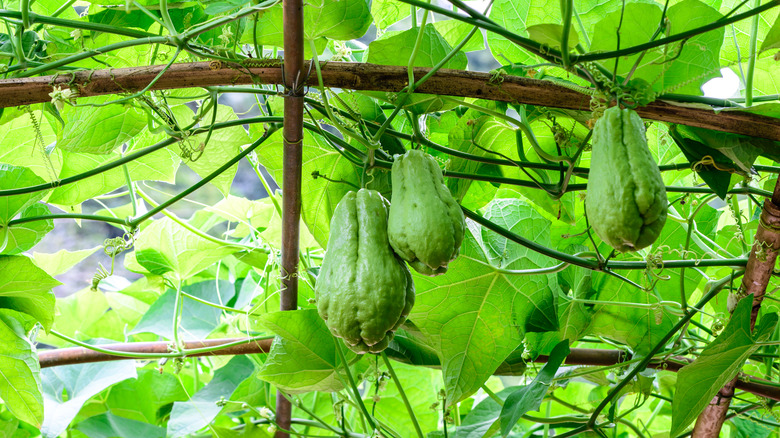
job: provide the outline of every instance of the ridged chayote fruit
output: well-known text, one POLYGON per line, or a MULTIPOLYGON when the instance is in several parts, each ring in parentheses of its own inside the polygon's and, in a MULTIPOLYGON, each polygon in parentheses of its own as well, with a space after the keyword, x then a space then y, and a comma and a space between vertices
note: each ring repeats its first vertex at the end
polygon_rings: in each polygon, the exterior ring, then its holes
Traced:
POLYGON ((315 291, 319 314, 325 321, 334 336, 342 338, 349 347, 357 353, 380 352, 387 347, 396 330, 404 322, 414 303, 415 292, 411 274, 405 263, 395 255, 388 242, 387 233, 388 202, 378 191, 363 189, 347 193, 338 204, 332 217, 327 251, 316 284, 315 291))
POLYGON ((647 146, 643 122, 634 110, 615 107, 608 108, 602 117, 597 121, 593 130, 591 165, 587 186, 586 211, 590 225, 602 240, 620 252, 635 251, 651 245, 659 236, 666 220, 668 204, 664 183, 657 165, 647 146))
POLYGON ((457 257, 464 236, 465 226, 465 219, 461 209, 444 183, 441 169, 432 157, 420 150, 411 150, 402 155, 396 156, 392 168, 392 201, 388 222, 388 236, 391 245, 398 255, 412 266, 417 272, 427 275, 437 275, 446 272, 448 263, 457 257))

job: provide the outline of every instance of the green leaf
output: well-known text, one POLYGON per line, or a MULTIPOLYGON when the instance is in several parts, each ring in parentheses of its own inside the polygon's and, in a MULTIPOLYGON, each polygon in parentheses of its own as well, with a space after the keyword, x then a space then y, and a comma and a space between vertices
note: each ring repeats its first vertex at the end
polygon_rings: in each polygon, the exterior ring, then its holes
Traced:
MULTIPOLYGON (((469 222, 469 232, 463 246, 461 255, 453 262, 445 275, 434 277, 414 276, 417 293, 415 305, 409 319, 415 323, 428 342, 439 354, 449 406, 474 393, 513 350, 518 347, 526 330, 557 329, 557 323, 553 291, 558 289, 555 275, 513 276, 509 270, 537 268, 550 265, 545 257, 469 222)), ((494 201, 486 207, 486 217, 500 225, 520 233, 542 245, 549 245, 549 222, 527 204, 517 199, 505 200, 494 201)))
POLYGON ((181 375, 177 376, 171 373, 160 373, 157 369, 145 368, 138 370, 138 379, 128 379, 114 385, 108 395, 105 405, 112 412, 121 412, 123 417, 152 424, 156 424, 162 415, 167 415, 166 407, 168 410, 174 402, 189 400, 190 396, 181 375))
POLYGON ((765 315, 753 335, 750 331, 750 324, 753 295, 751 294, 741 299, 737 305, 727 326, 719 336, 702 350, 701 354, 693 363, 682 368, 678 373, 677 382, 672 403, 672 420, 671 435, 676 436, 682 433, 686 428, 704 409, 722 387, 736 376, 749 356, 760 347, 756 342, 763 342, 774 330, 778 317, 776 313, 765 315))
POLYGON ((501 434, 506 437, 522 416, 529 411, 535 411, 539 409, 557 371, 565 358, 570 352, 568 341, 563 341, 554 347, 547 362, 529 385, 520 387, 513 391, 506 399, 501 411, 500 417, 501 423, 501 434))
MULTIPOLYGON (((304 11, 304 51, 307 58, 311 56, 309 41, 314 39, 319 54, 327 44, 327 39, 344 40, 349 40, 362 37, 368 29, 372 22, 369 6, 367 0, 314 0, 304 11)), ((255 35, 259 44, 283 47, 282 5, 278 4, 261 12, 256 27, 248 26, 241 39, 243 43, 252 43, 255 35)))
POLYGON ((10 308, 30 315, 42 324, 45 330, 50 330, 54 319, 55 297, 51 289, 61 284, 33 263, 29 257, 19 255, 15 256, 0 256, 0 308, 10 308))
MULTIPOLYGON (((499 418, 502 408, 492 397, 486 397, 463 418, 460 426, 456 429, 454 438, 478 438, 493 436, 499 432, 500 422, 499 418)), ((513 391, 510 387, 497 393, 498 399, 505 400, 509 394, 513 391)))
POLYGON ((28 333, 34 325, 34 321, 26 315, 9 309, 0 309, 0 373, 3 377, 0 381, 0 398, 15 417, 39 428, 43 421, 43 400, 40 375, 40 367, 36 350, 34 346, 28 337, 28 333))
POLYGON ((374 24, 379 29, 385 29, 404 18, 410 16, 410 6, 393 0, 373 0, 371 3, 371 14, 374 18, 374 24))
MULTIPOLYGON (((342 366, 338 358, 336 340, 330 333, 327 327, 315 309, 268 313, 260 316, 260 322, 277 335, 266 360, 258 374, 260 378, 290 393, 298 393, 312 391, 334 392, 343 388, 339 375, 339 370, 342 366)), ((355 358, 354 353, 347 351, 347 360, 355 358)))
POLYGON ((109 412, 89 418, 77 424, 75 428, 91 438, 105 438, 139 436, 146 438, 165 438, 166 434, 165 428, 146 423, 117 416, 109 412))
MULTIPOLYGON (((0 240, 5 242, 4 248, 0 253, 12 255, 24 252, 32 248, 45 237, 48 233, 54 229, 54 225, 52 219, 46 219, 23 223, 7 227, 0 231, 0 240)), ((47 205, 40 204, 33 204, 26 208, 21 214, 21 218, 48 216, 51 212, 47 205)))
MULTIPOLYGON (((48 154, 45 147, 56 140, 55 134, 48 123, 43 122, 42 112, 33 110, 32 115, 28 113, 23 113, 9 122, 3 123, 0 132, 0 163, 5 163, 20 167, 25 167, 30 169, 40 178, 47 182, 52 181, 56 179, 62 165, 62 158, 59 150, 55 149, 48 154)), ((2 115, 4 115, 10 111, 7 107, 2 115)), ((0 182, 4 179, 0 172, 0 182)))
MULTIPOLYGON (((77 205, 96 196, 110 192, 126 185, 126 175, 121 165, 112 169, 67 185, 55 188, 47 201, 54 204, 66 206, 77 205)), ((162 149, 125 164, 132 181, 151 180, 165 180, 174 172, 179 161, 178 157, 168 149, 162 149)), ((105 155, 62 151, 63 163, 60 179, 77 175, 91 171, 98 167, 118 160, 121 156, 116 152, 105 155)))
MULTIPOLYGON (((182 340, 196 340, 206 338, 219 324, 223 310, 198 302, 187 297, 182 297, 181 321, 179 325, 179 334, 182 340)), ((174 317, 174 311, 176 296, 176 290, 169 289, 152 304, 131 333, 143 333, 150 332, 171 340, 173 339, 173 330, 171 322, 174 317)), ((227 303, 235 295, 235 290, 229 282, 221 281, 215 286, 214 281, 205 281, 182 287, 182 290, 187 293, 203 300, 214 303, 227 303)))
POLYGON ((88 400, 105 389, 119 382, 136 377, 136 365, 132 360, 100 363, 78 364, 45 369, 41 372, 44 400, 44 420, 40 430, 44 438, 55 438, 65 431, 88 400))
POLYGON ((753 174, 752 165, 758 156, 764 156, 776 161, 780 159, 780 142, 749 136, 720 132, 708 129, 677 125, 671 132, 677 131, 678 135, 674 139, 680 138, 687 139, 686 146, 696 148, 697 153, 713 156, 715 162, 727 169, 736 167, 735 171, 740 171, 744 173, 753 174))
MULTIPOLYGON (((679 290, 676 296, 668 290, 660 289, 660 293, 650 293, 618 278, 603 273, 593 272, 593 287, 598 293, 593 299, 604 302, 593 307, 593 315, 588 329, 588 333, 607 338, 629 346, 634 349, 635 354, 643 355, 665 335, 672 327, 674 322, 672 317, 660 308, 653 307, 660 301, 659 296, 665 300, 679 300, 679 290), (646 306, 641 308, 623 306, 618 303, 640 303, 646 306)), ((629 272, 625 271, 620 273, 634 283, 642 284, 647 280, 643 272, 629 272)))
MULTIPOLYGON (((563 33, 563 26, 558 24, 550 23, 546 23, 528 26, 526 30, 528 33, 530 38, 553 49, 560 49, 562 45, 563 33)), ((572 28, 570 31, 568 38, 568 45, 570 51, 580 42, 576 31, 572 28)))
MULTIPOLYGON (((205 133, 190 137, 187 141, 191 148, 197 150, 201 147, 205 147, 203 153, 196 161, 184 160, 185 164, 203 178, 215 171, 242 151, 241 146, 251 143, 249 136, 243 126, 238 125, 233 127, 213 131, 208 144, 204 146, 207 133, 205 133)), ((238 163, 209 182, 219 189, 224 196, 228 196, 232 182, 238 169, 238 163)), ((231 108, 224 105, 218 105, 216 121, 220 122, 238 119, 231 108)), ((183 111, 191 112, 188 108, 182 107, 183 111)))
MULTIPOLYGON (((485 138, 482 133, 491 131, 490 127, 495 123, 494 119, 474 109, 470 109, 449 128, 447 143, 450 148, 478 156, 496 158, 488 151, 496 151, 496 145, 493 137, 485 138)), ((448 178, 446 183, 454 198, 460 201, 462 205, 475 210, 481 208, 491 200, 496 191, 495 187, 479 186, 486 192, 484 197, 477 196, 478 189, 469 191, 472 185, 479 185, 479 182, 468 179, 448 178), (467 200, 466 195, 471 192, 472 197, 467 200), (473 202, 476 197, 477 203, 473 202)), ((442 157, 446 162, 446 170, 451 172, 489 174, 486 170, 487 166, 483 163, 447 155, 442 157)), ((487 101, 478 101, 479 104, 496 111, 506 111, 506 106, 487 101)), ((451 111, 442 116, 442 128, 452 123, 452 117, 455 113, 451 111)), ((503 176, 498 169, 498 176, 503 176)))
MULTIPOLYGON (((457 46, 468 34, 473 28, 470 24, 453 19, 437 21, 432 24, 451 47, 457 46)), ((485 48, 483 35, 481 31, 477 30, 463 47, 461 50, 464 52, 469 52, 482 50, 485 48)))
POLYGON ((780 16, 779 14, 774 23, 769 31, 760 47, 759 54, 767 50, 776 49, 780 48, 780 16))
MULTIPOLYGON (((391 364, 399 380, 389 382, 386 388, 378 392, 380 398, 375 407, 375 416, 384 423, 389 425, 402 437, 416 437, 415 429, 406 412, 405 404, 397 388, 402 387, 411 405, 422 431, 436 430, 439 417, 439 410, 430 409, 432 405, 438 402, 438 390, 440 386, 440 373, 436 370, 428 369, 397 363, 391 364)), ((383 362, 379 358, 380 365, 383 362)), ((369 362, 373 363, 373 359, 369 362)))
POLYGON ((173 272, 183 279, 187 278, 207 268, 226 256, 237 252, 240 248, 208 240, 190 231, 167 217, 166 217, 155 221, 142 230, 135 242, 135 253, 137 261, 146 269, 155 274, 160 275, 167 272, 173 272))
POLYGON ((45 253, 33 252, 32 257, 36 264, 51 276, 55 276, 63 274, 67 272, 73 267, 94 253, 102 247, 97 247, 75 251, 70 251, 63 249, 55 253, 45 253))
POLYGON ((246 356, 234 356, 228 363, 216 371, 210 382, 196 393, 189 401, 174 403, 170 419, 167 425, 167 436, 174 437, 181 437, 192 433, 208 425, 219 413, 223 408, 216 403, 222 398, 236 390, 240 383, 251 376, 254 370, 254 365, 246 356))
MULTIPOLYGON (((532 8, 532 2, 520 2, 513 0, 495 0, 490 10, 488 17, 498 25, 511 30, 514 32, 522 35, 529 18, 529 12, 532 8)), ((487 42, 491 52, 495 58, 499 63, 504 64, 512 63, 519 64, 534 64, 536 57, 530 54, 505 37, 496 34, 492 32, 487 32, 487 42)))
POLYGON ((103 104, 116 99, 116 96, 100 96, 79 99, 79 105, 88 105, 75 108, 68 107, 60 113, 64 121, 64 126, 57 134, 57 147, 65 151, 104 155, 110 153, 144 129, 147 121, 146 115, 138 108, 128 105, 90 106, 103 104))
MULTIPOLYGON (((625 78, 631 71, 635 63, 640 62, 631 78, 644 80, 651 84, 656 92, 671 92, 701 95, 700 86, 708 80, 719 75, 720 65, 718 55, 723 42, 724 30, 721 28, 693 37, 683 42, 648 50, 642 53, 605 61, 605 67, 612 72, 618 62, 617 74, 625 78)), ((590 51, 612 51, 617 49, 618 41, 616 31, 620 25, 621 30, 619 43, 621 49, 646 43, 656 31, 662 12, 661 7, 654 3, 627 3, 624 11, 618 10, 607 15, 596 24, 590 51)), ((711 23, 722 17, 716 9, 697 0, 685 0, 670 7, 667 12, 671 34, 676 34, 711 23)))
MULTIPOLYGON (((376 64, 408 66, 420 31, 424 32, 413 64, 414 67, 432 67, 442 60, 452 50, 452 46, 439 33, 432 24, 427 24, 424 29, 416 28, 398 32, 388 32, 378 39, 369 44, 367 62, 376 64)), ((438 111, 449 108, 454 107, 453 103, 446 102, 436 95, 413 94, 402 107, 417 114, 438 111)), ((468 61, 465 53, 459 52, 444 64, 442 68, 459 69, 466 68, 468 61)), ((397 97, 396 93, 366 92, 366 94, 379 97, 383 97, 393 103, 397 97)))
MULTIPOLYGON (((122 9, 110 9, 103 10, 95 14, 88 15, 88 22, 104 24, 117 27, 122 27, 137 28, 147 30, 156 22, 140 10, 136 10, 128 12, 122 9)), ((93 35, 98 34, 93 31, 93 35)))
MULTIPOLYGON (((0 190, 19 188, 42 184, 45 181, 39 177, 31 169, 5 164, 0 164, 0 190)), ((6 227, 8 222, 23 210, 41 200, 46 194, 42 191, 37 192, 0 197, 0 225, 3 227, 2 232, 6 227)), ((0 241, 0 248, 4 247, 3 241, 0 241)))
POLYGON ((669 128, 670 135, 691 164, 696 170, 696 172, 721 199, 725 199, 728 191, 737 181, 732 182, 731 173, 727 171, 718 169, 737 169, 734 163, 724 155, 716 149, 711 148, 700 142, 686 136, 674 125, 669 128), (709 156, 714 165, 709 164, 709 159, 703 160, 705 156, 709 156))
POLYGON ((205 13, 209 15, 214 15, 229 11, 237 8, 242 6, 251 0, 224 0, 226 1, 221 1, 209 3, 204 10, 205 13))
POLYGON ((363 37, 373 20, 370 13, 369 2, 365 0, 315 0, 304 11, 304 33, 307 40, 313 39, 324 38, 339 40, 349 40, 363 37))

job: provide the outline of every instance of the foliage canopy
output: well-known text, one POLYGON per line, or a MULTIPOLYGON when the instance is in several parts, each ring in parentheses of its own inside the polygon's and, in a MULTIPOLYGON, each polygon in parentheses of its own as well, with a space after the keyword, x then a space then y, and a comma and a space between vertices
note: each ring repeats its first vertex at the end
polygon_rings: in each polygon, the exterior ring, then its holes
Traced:
MULTIPOLYGON (((312 0, 304 8, 304 47, 320 86, 308 89, 304 119, 299 310, 280 312, 281 199, 283 98, 291 90, 280 85, 212 86, 184 83, 177 89, 117 90, 118 94, 79 97, 80 82, 51 88, 50 101, 2 109, 0 116, 0 376, 0 427, 6 436, 272 436, 275 430, 274 393, 282 390, 293 402, 294 434, 403 437, 562 436, 576 433, 621 436, 682 436, 720 388, 736 376, 778 395, 777 282, 771 278, 755 331, 751 329, 750 298, 741 301, 739 282, 752 248, 758 261, 776 249, 754 241, 764 198, 770 199, 776 180, 779 141, 646 120, 648 146, 662 173, 670 205, 667 222, 654 245, 636 253, 617 253, 589 232, 584 203, 590 159, 591 126, 609 105, 640 107, 659 99, 677 106, 741 112, 779 119, 780 2, 720 0, 645 1, 493 0, 480 12, 457 0, 443 7, 416 0, 312 0), (423 148, 443 167, 446 184, 469 218, 460 254, 443 276, 413 275, 418 297, 409 318, 383 355, 355 355, 332 337, 317 313, 313 293, 336 204, 349 191, 368 186, 390 197, 392 156, 412 148, 423 148), (590 112, 413 92, 427 77, 414 76, 412 67, 474 70, 476 52, 500 67, 492 70, 489 85, 500 89, 506 77, 521 76, 575 90, 590 97, 590 112), (326 88, 321 81, 321 63, 361 62, 409 67, 409 86, 403 90, 359 91, 326 88), (50 348, 169 341, 167 354, 125 353, 138 361, 82 363, 41 369, 38 358, 50 348), (254 343, 275 336, 267 354, 187 357, 186 341, 228 338, 254 343), (59 251, 46 245, 47 235, 73 221, 85 229, 107 223, 102 249, 81 241, 59 251), (740 78, 740 94, 722 100, 704 96, 700 87, 729 67, 740 78), (94 264, 94 279, 67 277, 73 295, 55 298, 60 276, 82 262, 94 264), (579 359, 588 349, 605 358, 600 367, 579 359), (252 106, 247 112, 226 104, 237 95, 252 106), (249 193, 236 177, 252 179, 249 193)), ((243 72, 281 67, 282 4, 274 0, 124 1, 0 0, 0 85, 52 74, 48 81, 80 71, 166 65, 202 61, 243 72)), ((753 391, 738 391, 727 420, 734 436, 778 436, 775 401, 753 391)))

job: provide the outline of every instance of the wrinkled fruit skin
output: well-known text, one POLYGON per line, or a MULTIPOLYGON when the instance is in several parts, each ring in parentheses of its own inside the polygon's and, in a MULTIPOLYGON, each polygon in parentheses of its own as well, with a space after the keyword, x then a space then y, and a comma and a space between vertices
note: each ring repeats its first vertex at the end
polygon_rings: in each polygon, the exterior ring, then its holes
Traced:
POLYGON ((636 251, 652 244, 662 231, 667 215, 667 197, 660 171, 647 146, 644 124, 635 111, 614 106, 606 110, 593 129, 593 141, 591 165, 587 186, 586 209, 590 225, 602 240, 621 252, 636 251))
POLYGON ((392 168, 392 201, 388 222, 388 235, 390 244, 398 255, 407 262, 418 272, 425 275, 438 275, 446 272, 448 263, 458 256, 465 229, 465 216, 444 183, 441 169, 432 157, 420 150, 411 150, 400 156, 396 156, 392 168))
POLYGON ((378 353, 385 349, 393 338, 394 332, 406 319, 414 303, 415 292, 411 274, 405 263, 394 254, 387 239, 387 223, 388 207, 387 200, 374 190, 361 189, 357 192, 348 192, 338 204, 331 221, 328 247, 316 284, 315 291, 319 314, 325 321, 333 335, 342 339, 356 353, 378 353))

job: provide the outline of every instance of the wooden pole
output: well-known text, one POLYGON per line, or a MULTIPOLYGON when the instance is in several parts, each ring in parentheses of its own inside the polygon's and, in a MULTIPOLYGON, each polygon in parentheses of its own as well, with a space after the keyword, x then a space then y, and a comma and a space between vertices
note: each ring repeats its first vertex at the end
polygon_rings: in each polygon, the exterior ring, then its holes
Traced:
MULTIPOLYGON (((303 4, 302 0, 283 0, 284 60, 284 83, 285 93, 284 102, 282 203, 281 302, 281 311, 297 309, 300 221, 301 207, 302 155, 304 88, 304 71, 303 67, 304 51, 303 4)), ((292 409, 290 401, 277 388, 276 407, 276 423, 280 429, 275 434, 275 438, 290 438, 286 430, 290 430, 292 409)))
MULTIPOLYGON (((773 272, 780 247, 780 178, 777 179, 772 199, 766 200, 761 214, 759 224, 739 291, 740 294, 748 297, 752 294, 753 304, 750 325, 752 330, 755 326, 757 316, 771 276, 773 272), (761 256, 756 256, 758 250, 761 256)), ((718 438, 739 378, 735 377, 720 390, 697 419, 692 435, 695 438, 718 438)))

